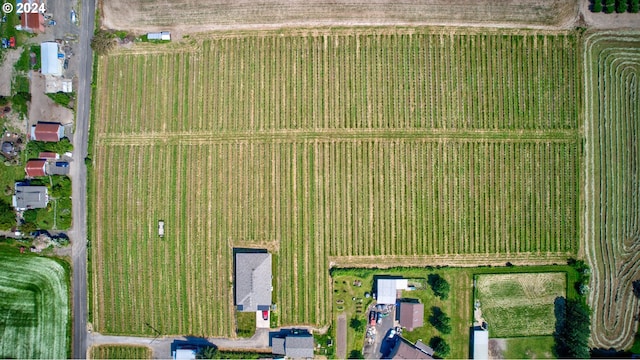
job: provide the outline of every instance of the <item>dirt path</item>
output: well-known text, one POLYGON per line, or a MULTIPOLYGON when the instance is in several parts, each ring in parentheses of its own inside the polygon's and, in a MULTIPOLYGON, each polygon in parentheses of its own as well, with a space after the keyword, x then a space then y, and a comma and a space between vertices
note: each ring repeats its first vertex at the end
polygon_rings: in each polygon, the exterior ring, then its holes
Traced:
POLYGON ((337 333, 337 341, 336 354, 337 358, 341 359, 345 359, 347 354, 346 355, 347 349, 347 320, 345 314, 341 314, 338 318, 337 333))
POLYGON ((0 66, 0 96, 8 97, 12 95, 11 92, 11 85, 12 81, 13 69, 15 63, 20 56, 22 49, 10 49, 5 52, 5 57, 4 62, 0 66))
POLYGON ((29 108, 29 115, 30 123, 34 124, 39 121, 58 122, 64 125, 72 123, 74 116, 73 112, 69 109, 58 105, 45 94, 45 76, 39 73, 32 71, 30 74, 31 79, 30 84, 31 96, 31 104, 29 108))

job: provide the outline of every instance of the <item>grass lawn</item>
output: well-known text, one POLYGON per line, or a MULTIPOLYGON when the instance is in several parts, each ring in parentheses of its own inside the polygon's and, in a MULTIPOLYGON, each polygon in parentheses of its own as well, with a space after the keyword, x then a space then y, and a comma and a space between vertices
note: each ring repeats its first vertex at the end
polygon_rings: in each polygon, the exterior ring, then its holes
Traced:
POLYGON ((530 337, 525 337, 502 339, 506 342, 506 346, 502 354, 504 359, 530 359, 553 358, 553 349, 555 342, 553 336, 528 336, 530 337))
POLYGON ((477 298, 480 302, 483 317, 489 325, 490 338, 500 338, 523 336, 550 335, 554 332, 556 322, 554 301, 558 297, 566 297, 566 273, 537 273, 535 274, 494 274, 477 276, 476 283, 477 298))
POLYGON ((237 335, 240 337, 250 337, 255 334, 256 326, 256 312, 236 312, 237 320, 237 335))
MULTIPOLYGON (((406 291, 402 294, 404 298, 414 298, 425 304, 424 326, 410 332, 404 331, 403 336, 411 342, 421 340, 426 343, 434 336, 440 336, 451 346, 450 358, 469 358, 469 337, 473 314, 473 281, 474 275, 484 274, 537 273, 567 274, 566 278, 569 283, 567 287, 569 298, 577 296, 572 287, 578 276, 576 271, 568 265, 558 265, 556 266, 457 268, 426 269, 422 268, 397 268, 385 270, 371 269, 336 269, 332 270, 333 286, 333 321, 336 321, 338 315, 342 312, 346 312, 348 320, 355 315, 366 321, 366 313, 356 313, 356 303, 350 299, 357 294, 361 295, 372 289, 374 275, 401 275, 415 283, 419 279, 426 279, 429 274, 438 274, 445 278, 450 285, 450 291, 447 300, 442 300, 435 296, 428 284, 424 290, 406 291), (450 317, 452 330, 450 334, 442 334, 428 322, 432 307, 439 307, 450 317), (362 280, 362 286, 354 290, 352 284, 354 280, 362 280), (344 304, 337 304, 339 299, 344 299, 344 304)), ((349 326, 347 355, 353 350, 361 350, 364 340, 364 334, 356 334, 349 326)), ((331 335, 335 338, 335 329, 331 335)))
POLYGON ((0 180, 1 198, 8 203, 11 204, 12 200, 12 193, 14 188, 14 184, 16 181, 24 179, 25 175, 25 171, 23 166, 10 166, 0 165, 2 169, 0 172, 0 180))
POLYGON ((0 249, 0 313, 2 317, 0 324, 0 358, 69 358, 70 354, 69 265, 65 262, 29 254, 20 254, 16 247, 3 245, 0 249))
POLYGON ((91 347, 90 352, 90 358, 93 359, 151 359, 152 352, 150 348, 145 346, 108 345, 100 345, 91 347))

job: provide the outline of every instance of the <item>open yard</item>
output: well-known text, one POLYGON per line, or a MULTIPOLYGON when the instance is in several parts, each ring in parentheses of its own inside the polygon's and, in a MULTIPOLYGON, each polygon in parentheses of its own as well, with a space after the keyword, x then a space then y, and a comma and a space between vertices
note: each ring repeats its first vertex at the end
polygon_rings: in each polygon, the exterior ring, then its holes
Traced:
POLYGON ((570 27, 578 11, 578 0, 566 0, 493 1, 487 0, 408 0, 397 2, 382 0, 307 0, 231 1, 202 2, 191 0, 176 2, 160 2, 111 0, 103 2, 101 9, 104 16, 103 23, 110 28, 143 31, 154 29, 166 29, 194 31, 247 28, 273 28, 287 26, 342 26, 365 25, 485 25, 501 24, 508 27, 521 27, 524 23, 533 26, 561 26, 570 27))
POLYGON ((555 330, 555 302, 558 297, 566 297, 567 281, 565 273, 543 273, 521 274, 509 274, 480 275, 475 278, 476 287, 475 292, 476 298, 480 303, 483 317, 488 324, 490 337, 495 338, 534 336, 539 335, 551 335, 555 330))
POLYGON ((593 311, 592 320, 592 341, 594 346, 604 348, 614 347, 620 349, 631 347, 638 325, 638 310, 640 302, 632 293, 632 282, 640 277, 640 103, 638 99, 640 92, 640 33, 605 33, 587 35, 585 49, 585 90, 587 102, 585 111, 586 153, 586 185, 585 246, 588 263, 593 270, 589 303, 593 311))
POLYGON ((92 359, 151 359, 151 348, 143 346, 112 345, 91 346, 89 358, 92 359))
POLYGON ((97 79, 91 195, 95 209, 91 216, 94 328, 99 332, 153 334, 150 324, 165 334, 234 335, 232 247, 264 247, 278 255, 276 295, 280 324, 326 325, 330 320, 329 261, 422 256, 424 266, 437 256, 490 256, 504 263, 528 257, 552 264, 575 254, 580 235, 579 216, 581 145, 579 112, 581 101, 577 36, 573 33, 522 32, 510 34, 442 29, 352 29, 341 31, 319 30, 212 35, 188 39, 184 44, 139 45, 99 58, 97 79), (157 237, 157 220, 165 220, 165 238, 157 237))
POLYGON ((70 358, 70 341, 69 276, 68 269, 56 261, 48 258, 19 253, 17 249, 3 246, 0 253, 0 358, 32 358, 53 359, 70 358))

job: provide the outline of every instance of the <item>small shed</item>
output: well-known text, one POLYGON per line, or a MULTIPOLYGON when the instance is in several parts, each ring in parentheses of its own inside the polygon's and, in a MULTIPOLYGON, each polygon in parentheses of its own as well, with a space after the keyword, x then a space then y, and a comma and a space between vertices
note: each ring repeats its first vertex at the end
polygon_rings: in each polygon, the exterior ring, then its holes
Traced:
POLYGON ((41 177, 46 175, 45 168, 46 164, 46 160, 44 159, 37 159, 33 160, 29 160, 26 165, 25 168, 26 176, 29 177, 41 177))
POLYGON ((159 40, 170 41, 171 39, 170 32, 168 31, 165 31, 161 32, 151 32, 147 34, 147 39, 150 40, 159 40))
POLYGON ((164 235, 164 226, 165 224, 163 220, 159 220, 161 221, 158 221, 158 235, 161 237, 165 236, 164 235))

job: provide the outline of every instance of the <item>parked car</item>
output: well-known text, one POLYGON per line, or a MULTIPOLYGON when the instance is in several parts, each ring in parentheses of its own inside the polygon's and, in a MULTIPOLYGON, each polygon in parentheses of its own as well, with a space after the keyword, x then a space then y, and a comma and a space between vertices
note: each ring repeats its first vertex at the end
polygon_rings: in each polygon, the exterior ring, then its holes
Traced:
POLYGON ((16 44, 15 37, 10 37, 9 40, 9 45, 11 48, 15 48, 16 46, 16 44))
POLYGON ((393 339, 396 334, 396 332, 393 328, 389 333, 389 334, 388 338, 391 339, 393 339))
POLYGON ((9 47, 9 43, 8 39, 4 38, 1 39, 2 48, 7 48, 9 47))
POLYGON ((372 311, 370 311, 369 316, 369 325, 371 326, 375 326, 376 324, 376 312, 372 311))
POLYGON ((68 59, 65 59, 63 65, 63 67, 65 70, 68 69, 69 61, 68 59))
POLYGON ((69 163, 67 162, 57 162, 55 163, 56 167, 63 167, 65 168, 69 166, 69 163))
POLYGON ((269 319, 269 311, 267 310, 263 310, 262 313, 262 317, 264 321, 265 319, 265 321, 269 319))

